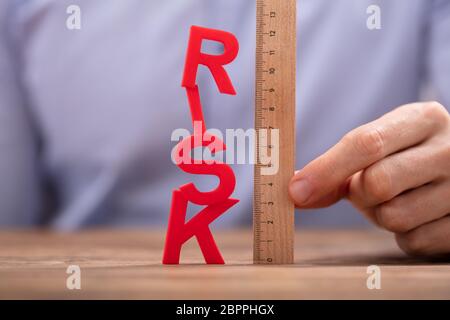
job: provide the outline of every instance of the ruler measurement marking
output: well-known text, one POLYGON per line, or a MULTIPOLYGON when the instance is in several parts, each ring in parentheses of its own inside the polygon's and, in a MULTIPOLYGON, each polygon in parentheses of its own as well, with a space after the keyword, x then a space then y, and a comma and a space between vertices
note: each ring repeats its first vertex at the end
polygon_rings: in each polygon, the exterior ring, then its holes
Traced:
MULTIPOLYGON (((273 264, 293 263, 294 207, 288 197, 287 184, 294 171, 295 129, 295 69, 296 25, 295 21, 296 7, 296 0, 257 0, 256 75, 255 128, 258 132, 262 129, 270 130, 275 129, 280 129, 280 151, 279 172, 273 176, 261 176, 261 169, 270 166, 261 164, 258 158, 254 168, 254 263, 273 264)), ((263 146, 256 141, 256 156, 258 157, 259 150, 266 151, 274 147, 270 140, 263 146)))

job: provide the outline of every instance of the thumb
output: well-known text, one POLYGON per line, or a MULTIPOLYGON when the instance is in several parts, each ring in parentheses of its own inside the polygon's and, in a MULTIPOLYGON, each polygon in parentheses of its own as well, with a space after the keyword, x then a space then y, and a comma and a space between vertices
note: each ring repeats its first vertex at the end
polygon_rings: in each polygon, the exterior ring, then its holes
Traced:
POLYGON ((347 139, 343 139, 326 152, 308 164, 301 170, 297 171, 290 181, 289 190, 290 195, 297 207, 305 208, 312 208, 325 207, 331 205, 339 200, 346 195, 350 179, 353 174, 360 170, 365 166, 359 166, 355 167, 358 157, 350 152, 351 146, 347 139))
POLYGON ((312 208, 328 206, 338 201, 347 194, 350 180, 353 175, 374 163, 384 156, 384 145, 377 126, 369 124, 358 128, 345 135, 339 142, 323 154, 311 162, 295 174, 290 183, 289 190, 291 196, 297 206, 304 208, 312 208))
POLYGON ((370 123, 355 129, 344 136, 337 144, 296 173, 290 183, 289 193, 297 206, 305 208, 321 207, 330 205, 337 201, 347 194, 350 180, 353 175, 369 167, 389 155, 414 145, 426 138, 434 128, 423 120, 423 112, 417 112, 418 108, 423 109, 423 104, 416 104, 403 106, 370 123))
POLYGON ((291 198, 297 207, 302 208, 318 208, 327 207, 346 197, 349 191, 351 177, 346 180, 342 183, 326 193, 320 192, 320 190, 328 181, 319 181, 305 176, 305 174, 302 170, 298 170, 292 178, 289 185, 289 193, 291 198))

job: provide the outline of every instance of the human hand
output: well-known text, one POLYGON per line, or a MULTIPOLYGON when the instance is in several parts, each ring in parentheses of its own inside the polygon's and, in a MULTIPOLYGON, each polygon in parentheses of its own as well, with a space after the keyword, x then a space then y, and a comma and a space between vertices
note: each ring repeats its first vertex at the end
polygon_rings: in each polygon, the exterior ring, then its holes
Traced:
POLYGON ((395 233, 397 243, 402 250, 411 255, 431 256, 450 254, 450 115, 444 107, 436 102, 406 104, 376 120, 352 131, 346 135, 332 148, 296 173, 290 183, 289 192, 298 208, 313 208, 329 206, 345 197, 368 218, 377 225, 395 233))

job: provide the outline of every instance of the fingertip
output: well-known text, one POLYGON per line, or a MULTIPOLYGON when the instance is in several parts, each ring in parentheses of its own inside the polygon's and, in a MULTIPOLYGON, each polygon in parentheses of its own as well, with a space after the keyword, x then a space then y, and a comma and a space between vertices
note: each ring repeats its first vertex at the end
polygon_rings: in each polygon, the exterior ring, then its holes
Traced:
POLYGON ((304 179, 299 179, 294 176, 289 185, 289 192, 292 199, 297 206, 301 206, 306 204, 311 196, 312 194, 312 186, 308 180, 303 178, 304 179))

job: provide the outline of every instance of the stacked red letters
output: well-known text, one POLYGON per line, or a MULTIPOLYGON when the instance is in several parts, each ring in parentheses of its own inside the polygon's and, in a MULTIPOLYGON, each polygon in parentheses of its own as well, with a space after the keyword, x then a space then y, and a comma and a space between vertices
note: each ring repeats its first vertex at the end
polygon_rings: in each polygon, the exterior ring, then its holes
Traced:
POLYGON ((208 192, 200 192, 193 183, 186 184, 173 191, 171 208, 165 244, 163 260, 163 264, 178 264, 182 245, 195 235, 206 263, 211 264, 223 264, 224 261, 216 244, 208 225, 239 201, 230 197, 235 187, 235 175, 231 168, 226 164, 220 162, 208 163, 204 160, 199 163, 195 161, 184 161, 190 159, 190 155, 182 154, 187 150, 191 150, 198 147, 207 147, 212 153, 224 151, 227 146, 215 136, 207 134, 200 98, 199 89, 196 83, 197 73, 199 65, 203 65, 209 68, 220 92, 224 94, 236 95, 236 93, 229 77, 223 66, 228 64, 236 58, 239 48, 237 39, 230 33, 222 31, 193 26, 192 25, 186 59, 182 86, 186 89, 194 128, 194 134, 184 139, 176 146, 175 153, 178 167, 188 173, 193 174, 216 175, 219 179, 219 185, 215 190, 208 192), (201 52, 203 39, 223 43, 224 53, 220 55, 212 55, 201 52), (186 214, 188 202, 207 206, 186 222, 186 214), (196 129, 199 122, 201 126, 201 130, 196 129))

